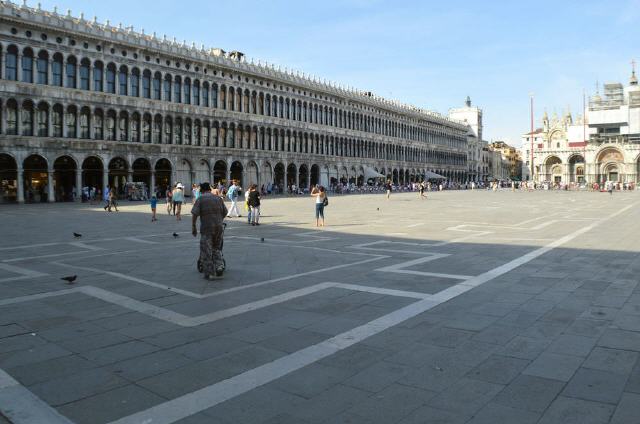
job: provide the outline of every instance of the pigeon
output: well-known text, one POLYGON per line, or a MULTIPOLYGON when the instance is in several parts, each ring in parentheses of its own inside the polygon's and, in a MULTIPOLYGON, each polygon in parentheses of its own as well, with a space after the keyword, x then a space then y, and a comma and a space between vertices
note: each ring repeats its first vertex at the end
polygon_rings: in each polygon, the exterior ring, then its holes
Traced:
POLYGON ((175 232, 173 234, 174 238, 178 238, 179 236, 179 234, 175 232))
POLYGON ((377 212, 378 211, 381 209, 377 208, 377 212))
POLYGON ((74 237, 77 238, 81 238, 82 236, 82 234, 74 232, 73 233, 74 237))
POLYGON ((74 276, 70 276, 62 277, 61 280, 67 281, 67 284, 74 284, 75 280, 77 279, 77 275, 72 275, 74 276))
POLYGON ((261 238, 261 242, 264 242, 264 238, 261 238))

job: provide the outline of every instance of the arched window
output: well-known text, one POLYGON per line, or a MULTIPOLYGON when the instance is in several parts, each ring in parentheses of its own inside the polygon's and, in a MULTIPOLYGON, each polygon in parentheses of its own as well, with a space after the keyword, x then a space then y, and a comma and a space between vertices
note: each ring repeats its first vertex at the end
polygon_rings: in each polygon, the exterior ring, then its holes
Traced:
POLYGON ((174 135, 173 140, 174 138, 174 143, 180 145, 182 144, 182 122, 181 118, 176 118, 174 125, 174 135))
POLYGON ((17 104, 15 100, 11 99, 7 101, 6 110, 6 134, 11 135, 17 135, 18 129, 18 125, 17 118, 18 114, 17 109, 17 104))
POLYGON ((163 100, 167 101, 171 101, 171 94, 172 76, 170 75, 165 75, 163 85, 163 100))
POLYGON ((119 141, 129 141, 129 117, 127 112, 121 111, 118 119, 118 123, 119 141))
POLYGON ((52 108, 52 128, 54 137, 62 137, 63 133, 63 109, 61 105, 57 104, 52 108))
POLYGON ((220 88, 219 97, 219 107, 220 105, 222 109, 227 109, 226 98, 226 88, 223 84, 220 88))
POLYGON ((85 90, 90 90, 89 73, 90 63, 89 59, 85 58, 81 60, 80 69, 80 89, 85 90))
POLYGON ((126 66, 122 65, 119 69, 118 78, 118 94, 121 95, 126 96, 128 93, 128 70, 126 66))
POLYGON ((234 103, 235 97, 235 91, 234 87, 229 87, 228 92, 227 100, 228 104, 227 109, 233 111, 235 110, 235 101, 234 103))
POLYGON ((48 84, 48 53, 43 50, 39 52, 37 62, 37 84, 48 84))
POLYGON ((184 144, 187 145, 191 145, 192 143, 192 122, 190 118, 186 118, 183 128, 183 136, 184 144))
POLYGON ((112 141, 116 139, 116 113, 112 110, 107 111, 105 136, 106 140, 112 141))
POLYGON ((21 125, 21 132, 23 136, 33 136, 34 114, 34 104, 30 101, 25 101, 22 106, 21 117, 22 120, 21 125))
POLYGON ((62 74, 63 60, 62 56, 59 52, 53 55, 52 72, 52 79, 53 85, 58 86, 62 86, 63 84, 62 74))
POLYGON ((37 114, 37 135, 40 137, 48 137, 48 105, 43 102, 39 104, 37 114))
POLYGON ((257 94, 254 90, 251 94, 251 113, 256 114, 257 114, 257 94))
MULTIPOLYGON (((174 80, 174 102, 179 103, 181 103, 182 99, 182 81, 180 76, 176 76, 174 80)), ((177 142, 174 144, 178 144, 177 142)))
POLYGON ((106 70, 106 92, 108 93, 115 94, 116 92, 116 69, 115 64, 111 63, 109 63, 106 70))
POLYGON ((33 56, 33 52, 30 48, 26 48, 23 50, 22 63, 22 82, 29 83, 33 83, 33 63, 34 59, 33 56))
POLYGON ((167 117, 164 121, 164 136, 165 144, 172 144, 172 136, 173 132, 172 125, 172 121, 171 117, 167 117))
POLYGON ((208 107, 209 107, 209 84, 206 82, 204 82, 202 88, 202 100, 203 106, 208 107))
POLYGON ((190 104, 191 102, 191 81, 188 77, 184 79, 184 103, 186 104, 190 104))
POLYGON ((94 140, 100 140, 104 138, 104 133, 103 129, 104 119, 103 111, 100 109, 96 109, 93 115, 94 140))
POLYGON ((81 110, 79 122, 80 132, 80 138, 86 139, 90 139, 90 109, 84 106, 81 110))
POLYGON ((248 90, 246 90, 244 91, 243 102, 243 112, 248 113, 250 113, 250 94, 248 90))
POLYGON ((130 141, 137 142, 141 141, 140 140, 140 115, 136 112, 135 111, 132 115, 130 124, 131 136, 130 141))
POLYGON ((150 99, 151 97, 151 73, 150 71, 145 69, 143 72, 142 83, 142 93, 144 98, 150 99))
POLYGON ((67 58, 66 71, 66 88, 77 88, 76 73, 76 58, 72 56, 67 58))
POLYGON ((66 137, 69 138, 77 138, 76 126, 77 122, 77 111, 75 106, 70 106, 67 108, 67 112, 65 116, 66 132, 67 130, 66 137))
POLYGON ((212 90, 211 95, 212 95, 211 99, 211 103, 212 107, 217 108, 218 106, 218 86, 217 84, 213 84, 212 86, 212 90))
POLYGON ((153 123, 152 138, 152 142, 156 144, 162 143, 161 142, 162 122, 162 118, 159 114, 155 116, 153 123))
POLYGON ((132 71, 130 79, 131 89, 131 96, 135 97, 139 97, 140 95, 140 72, 138 68, 133 68, 132 71))
POLYGON ((200 104, 200 84, 198 80, 194 80, 193 87, 193 104, 199 106, 200 104))
POLYGON ((160 100, 161 98, 161 74, 157 71, 154 75, 152 86, 153 99, 156 100, 160 100))
POLYGON ((12 45, 8 47, 5 59, 5 79, 10 80, 16 81, 17 79, 18 54, 18 50, 16 46, 12 45))
POLYGON ((150 143, 151 141, 151 130, 152 124, 151 115, 147 114, 145 114, 143 118, 142 127, 142 142, 146 143, 150 143))
POLYGON ((103 90, 103 63, 99 61, 94 62, 93 77, 93 90, 98 92, 102 92, 103 90))

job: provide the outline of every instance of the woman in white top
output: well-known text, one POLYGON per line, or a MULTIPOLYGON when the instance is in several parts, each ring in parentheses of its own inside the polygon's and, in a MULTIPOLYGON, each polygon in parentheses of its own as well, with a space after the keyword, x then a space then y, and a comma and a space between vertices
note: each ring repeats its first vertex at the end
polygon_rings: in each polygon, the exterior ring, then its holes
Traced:
POLYGON ((184 202, 184 198, 183 185, 180 183, 178 183, 172 194, 172 199, 175 209, 176 220, 179 221, 181 220, 181 207, 184 202))
POLYGON ((323 186, 316 185, 311 192, 311 196, 316 198, 315 204, 316 216, 316 226, 324 226, 324 207, 328 204, 328 200, 325 189, 323 186))

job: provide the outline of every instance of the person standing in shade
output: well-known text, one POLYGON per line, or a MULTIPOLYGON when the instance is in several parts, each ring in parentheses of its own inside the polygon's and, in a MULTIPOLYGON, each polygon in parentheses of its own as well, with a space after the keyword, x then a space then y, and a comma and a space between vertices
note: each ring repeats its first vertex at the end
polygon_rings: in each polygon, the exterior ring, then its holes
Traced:
POLYGON ((173 207, 172 196, 172 190, 170 184, 168 187, 167 185, 166 196, 167 208, 167 212, 170 216, 173 207))
POLYGON ((236 217, 242 217, 238 209, 237 202, 239 195, 239 187, 236 183, 236 181, 233 181, 227 192, 227 196, 231 203, 231 207, 228 212, 227 216, 230 217, 232 213, 235 213, 236 217))
POLYGON ((151 220, 152 222, 157 221, 156 215, 157 201, 157 197, 154 195, 153 195, 150 200, 150 205, 152 213, 152 218, 151 220))
POLYGON ((172 194, 172 198, 174 207, 174 212, 177 221, 181 221, 181 208, 184 201, 184 194, 183 190, 184 186, 180 183, 178 183, 175 189, 172 194))
POLYGON ((195 238, 198 233, 196 224, 199 216, 200 218, 200 250, 199 259, 203 269, 204 278, 210 280, 218 276, 222 276, 224 269, 224 263, 221 252, 223 240, 223 220, 227 215, 228 211, 222 198, 212 194, 210 184, 205 182, 200 185, 201 195, 196 201, 192 208, 192 234, 195 238))
POLYGON ((328 200, 324 186, 315 186, 311 193, 311 196, 316 198, 315 202, 316 220, 316 227, 324 226, 324 207, 328 205, 328 200))
POLYGON ((249 206, 250 210, 251 221, 251 225, 259 225, 260 207, 260 194, 257 188, 256 183, 250 186, 247 202, 249 206))

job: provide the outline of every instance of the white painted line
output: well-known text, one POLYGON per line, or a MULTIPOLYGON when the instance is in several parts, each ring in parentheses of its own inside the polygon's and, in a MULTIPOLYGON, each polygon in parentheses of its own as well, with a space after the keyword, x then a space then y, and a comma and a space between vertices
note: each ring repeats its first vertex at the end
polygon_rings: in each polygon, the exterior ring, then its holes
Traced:
POLYGON ((601 220, 505 264, 423 300, 416 302, 370 322, 329 339, 228 379, 115 421, 109 424, 137 424, 141 423, 170 424, 234 398, 256 388, 264 385, 322 359, 424 312, 471 289, 494 279, 568 242, 634 206, 630 205, 601 220))
POLYGON ((48 247, 63 244, 65 243, 54 242, 52 243, 42 243, 26 245, 21 245, 8 247, 4 247, 0 248, 0 251, 10 250, 21 249, 25 249, 37 247, 48 247))
POLYGON ((0 269, 6 271, 13 273, 19 274, 19 276, 7 277, 0 279, 0 283, 7 282, 23 280, 27 279, 36 278, 48 275, 48 274, 35 271, 24 268, 6 264, 7 263, 0 263, 0 269))
POLYGON ((266 285, 278 282, 329 271, 371 262, 383 259, 389 257, 382 255, 375 255, 375 257, 359 261, 314 270, 296 274, 289 275, 277 278, 235 287, 205 294, 201 294, 177 288, 171 287, 166 285, 116 272, 102 270, 97 268, 75 265, 59 262, 51 262, 51 264, 69 268, 80 269, 113 276, 119 278, 158 288, 163 289, 190 297, 200 299, 222 295, 228 293, 266 285))
MULTIPOLYGON (((30 256, 18 258, 6 259, 1 262, 8 263, 19 262, 27 260, 48 258, 64 256, 75 255, 80 255, 88 252, 84 251, 76 251, 74 252, 69 252, 54 254, 42 255, 34 256, 30 256)), ((101 256, 100 254, 96 256, 101 256)))
POLYGON ((415 275, 437 277, 441 278, 467 280, 473 276, 466 275, 456 275, 452 274, 428 272, 411 270, 406 269, 406 268, 450 256, 450 254, 445 254, 433 253, 429 256, 395 264, 388 266, 376 269, 376 271, 392 273, 408 274, 415 275))
POLYGON ((415 223, 417 224, 412 224, 407 226, 407 228, 412 228, 420 226, 425 225, 425 223, 415 223))
POLYGON ((79 242, 70 242, 69 245, 73 246, 78 247, 89 250, 96 251, 104 250, 103 248, 86 244, 87 243, 79 242))
POLYGON ((399 297, 403 297, 419 299, 424 299, 432 296, 429 294, 417 292, 412 292, 400 290, 381 288, 377 287, 360 285, 339 283, 334 283, 334 286, 340 288, 357 291, 399 297))
POLYGON ((151 244, 156 245, 160 243, 158 242, 157 242, 146 240, 140 238, 132 237, 125 237, 124 240, 140 243, 147 244, 151 244))

